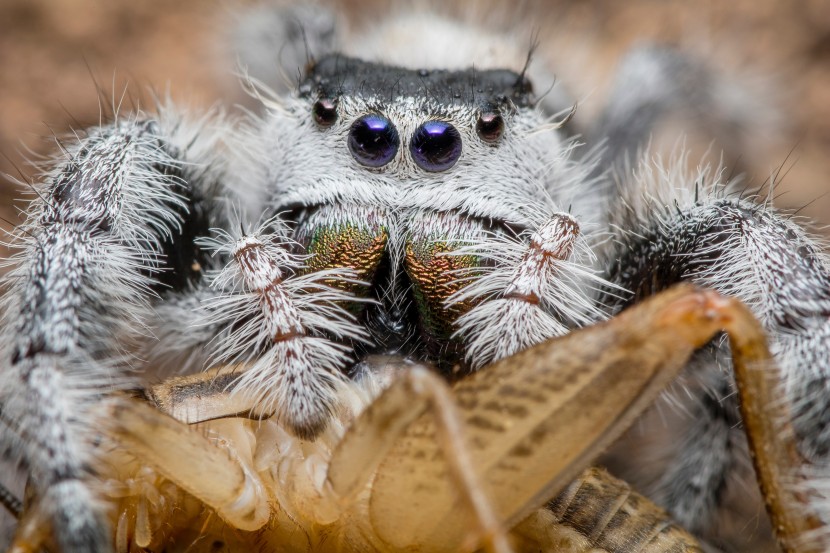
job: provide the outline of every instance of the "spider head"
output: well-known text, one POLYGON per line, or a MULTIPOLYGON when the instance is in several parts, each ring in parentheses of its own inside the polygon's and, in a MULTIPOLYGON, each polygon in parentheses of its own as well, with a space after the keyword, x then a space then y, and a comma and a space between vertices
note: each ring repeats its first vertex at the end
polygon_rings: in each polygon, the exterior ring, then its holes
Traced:
POLYGON ((544 125, 544 115, 536 109, 531 83, 524 75, 510 70, 417 70, 385 65, 332 54, 315 62, 298 87, 296 95, 272 118, 265 132, 271 162, 269 180, 279 210, 342 204, 382 206, 391 211, 418 209, 460 212, 466 216, 527 225, 525 206, 539 203, 539 195, 552 171, 551 154, 563 150, 556 133, 534 132, 544 125))
POLYGON ((448 299, 462 287, 462 276, 476 271, 484 261, 478 257, 451 255, 461 245, 479 242, 492 233, 521 234, 524 229, 539 227, 556 208, 548 191, 550 182, 570 166, 559 135, 548 131, 544 114, 536 107, 531 84, 523 74, 504 69, 420 70, 373 63, 333 54, 313 63, 293 96, 275 109, 263 132, 268 149, 270 205, 295 223, 295 238, 312 257, 309 264, 313 270, 344 266, 356 270, 360 278, 373 284, 374 296, 388 305, 380 316, 384 328, 407 325, 395 321, 419 321, 424 334, 444 352, 454 330, 453 321, 471 305, 448 305, 448 299))

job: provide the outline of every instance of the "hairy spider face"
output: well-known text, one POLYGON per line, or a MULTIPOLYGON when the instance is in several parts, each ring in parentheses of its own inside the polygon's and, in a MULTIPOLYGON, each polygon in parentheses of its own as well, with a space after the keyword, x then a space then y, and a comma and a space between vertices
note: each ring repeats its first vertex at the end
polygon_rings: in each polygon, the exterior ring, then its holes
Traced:
POLYGON ((398 213, 413 209, 455 212, 468 216, 517 223, 527 220, 527 206, 538 203, 538 190, 557 168, 551 166, 551 153, 562 149, 556 134, 538 132, 544 117, 533 107, 530 84, 524 76, 510 71, 479 71, 413 70, 391 67, 333 55, 316 62, 300 85, 298 95, 274 113, 265 132, 271 158, 268 178, 278 209, 356 204, 381 208, 398 213))
POLYGON ((356 294, 379 301, 380 305, 366 308, 366 321, 382 351, 403 348, 417 334, 421 349, 434 350, 428 357, 446 367, 462 361, 462 348, 451 345, 455 319, 467 312, 473 302, 460 302, 448 308, 449 298, 463 289, 463 280, 491 261, 476 254, 449 256, 448 252, 501 235, 516 239, 527 228, 538 228, 557 208, 548 191, 556 181, 573 180, 578 177, 558 134, 545 129, 545 116, 534 106, 531 85, 524 75, 507 70, 411 70, 332 55, 315 62, 300 85, 296 96, 273 108, 262 134, 266 137, 267 177, 274 212, 295 223, 294 235, 315 270, 337 267, 353 267, 370 288, 350 287, 356 294))

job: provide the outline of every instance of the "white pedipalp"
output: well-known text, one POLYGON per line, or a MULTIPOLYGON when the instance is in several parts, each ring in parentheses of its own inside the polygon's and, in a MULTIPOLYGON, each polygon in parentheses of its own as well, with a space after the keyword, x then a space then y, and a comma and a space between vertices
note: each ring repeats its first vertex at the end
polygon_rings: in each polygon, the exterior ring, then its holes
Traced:
POLYGON ((223 230, 217 230, 217 237, 203 242, 217 252, 229 256, 229 262, 223 269, 210 275, 212 286, 220 294, 205 305, 211 317, 210 324, 220 324, 229 330, 212 341, 214 363, 245 363, 248 367, 233 388, 250 398, 260 412, 273 413, 298 433, 317 433, 329 421, 336 399, 335 388, 344 378, 344 370, 353 359, 348 345, 333 340, 366 341, 366 333, 339 303, 354 301, 353 295, 336 289, 331 283, 355 283, 354 272, 348 269, 330 269, 302 274, 308 256, 291 253, 285 225, 276 217, 263 222, 256 231, 236 237, 223 230))
POLYGON ((467 358, 474 367, 479 367, 556 336, 564 335, 574 326, 583 326, 604 317, 593 301, 596 289, 606 283, 589 269, 592 257, 579 231, 579 224, 568 213, 555 213, 537 229, 522 236, 510 236, 506 233, 490 233, 480 242, 458 248, 451 255, 479 255, 493 264, 475 270, 482 272, 480 276, 460 275, 460 279, 471 281, 449 299, 450 304, 468 301, 479 302, 456 321, 458 329, 456 334, 468 340, 467 358))

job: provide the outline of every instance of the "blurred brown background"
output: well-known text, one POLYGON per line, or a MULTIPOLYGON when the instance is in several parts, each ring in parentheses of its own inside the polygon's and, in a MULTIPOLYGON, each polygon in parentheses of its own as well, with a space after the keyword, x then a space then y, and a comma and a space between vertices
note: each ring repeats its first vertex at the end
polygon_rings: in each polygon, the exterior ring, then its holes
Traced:
MULTIPOLYGON (((123 105, 146 104, 147 90, 169 91, 173 98, 198 107, 229 97, 238 99, 226 30, 240 4, 224 0, 127 0, 0 0, 0 171, 22 179, 34 173, 23 161, 26 148, 38 154, 56 150, 52 133, 62 135, 72 127, 98 123, 99 103, 95 80, 104 91, 103 101, 111 102, 129 88, 123 105)), ((791 167, 778 191, 788 190, 777 203, 787 207, 806 207, 803 213, 830 223, 827 177, 830 170, 830 0, 756 0, 708 1, 638 0, 530 1, 520 3, 522 10, 532 11, 542 49, 556 41, 547 41, 546 28, 564 29, 583 44, 589 44, 597 89, 604 87, 617 59, 633 43, 652 38, 699 51, 726 71, 747 69, 768 79, 771 95, 785 121, 780 142, 751 169, 753 182, 760 182, 793 151, 791 167)), ((19 222, 11 201, 21 194, 18 186, 7 183, 0 187, 0 216, 19 222)), ((378 2, 367 3, 352 0, 350 8, 358 7, 370 21, 378 2)))

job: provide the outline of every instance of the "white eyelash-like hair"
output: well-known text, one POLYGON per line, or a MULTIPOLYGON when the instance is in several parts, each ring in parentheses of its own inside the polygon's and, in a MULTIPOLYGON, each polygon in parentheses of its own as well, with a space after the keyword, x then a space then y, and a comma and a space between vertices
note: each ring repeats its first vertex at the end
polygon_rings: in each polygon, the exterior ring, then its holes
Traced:
POLYGON ((324 427, 331 415, 336 401, 335 386, 345 378, 343 371, 351 360, 349 343, 366 341, 368 336, 342 304, 357 301, 353 295, 335 288, 336 283, 361 284, 350 269, 335 268, 302 274, 308 256, 289 252, 292 241, 286 237, 290 230, 277 216, 264 221, 255 232, 236 235, 221 229, 214 229, 216 237, 200 241, 203 246, 230 258, 223 270, 210 272, 206 275, 211 285, 221 295, 206 302, 206 312, 212 314, 208 324, 228 327, 210 343, 215 363, 240 363, 246 367, 234 389, 253 400, 262 413, 275 413, 301 436, 311 437, 324 427), (328 336, 347 342, 339 344, 328 336))
POLYGON ((581 235, 576 220, 566 213, 557 213, 549 216, 547 222, 534 231, 526 231, 515 237, 507 233, 486 232, 486 237, 452 251, 450 255, 474 255, 486 261, 482 266, 459 275, 459 281, 472 281, 448 299, 448 304, 470 302, 475 304, 467 313, 458 318, 456 335, 467 339, 466 357, 473 367, 478 368, 554 337, 565 335, 571 328, 584 326, 603 318, 603 312, 594 302, 599 286, 610 286, 590 268, 595 258, 581 235))

